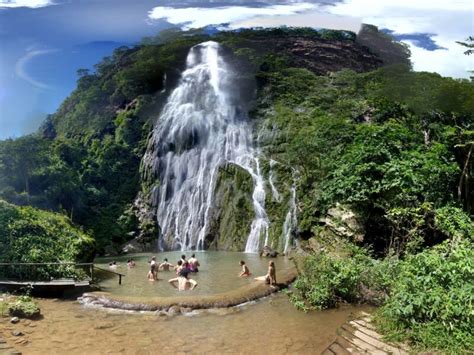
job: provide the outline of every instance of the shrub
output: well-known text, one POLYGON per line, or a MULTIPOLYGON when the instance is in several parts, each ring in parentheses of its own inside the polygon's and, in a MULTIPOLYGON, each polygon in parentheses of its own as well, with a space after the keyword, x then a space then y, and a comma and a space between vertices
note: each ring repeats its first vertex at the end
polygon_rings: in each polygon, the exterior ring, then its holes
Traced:
POLYGON ((37 318, 40 314, 40 309, 38 305, 33 300, 30 296, 21 296, 16 298, 12 301, 8 303, 8 309, 10 315, 15 316, 22 318, 37 318))
MULTIPOLYGON (((70 262, 87 261, 92 259, 94 250, 94 242, 92 238, 74 226, 66 216, 49 212, 38 210, 31 207, 18 207, 0 200, 0 261, 6 263, 29 263, 70 262)), ((71 277, 79 276, 77 271, 72 266, 50 267, 46 266, 37 268, 17 266, 15 268, 1 269, 2 276, 12 278, 18 278, 30 280, 48 280, 52 278, 71 277)))
POLYGON ((303 310, 332 308, 341 302, 364 302, 380 306, 388 296, 392 282, 398 273, 400 263, 398 258, 390 256, 380 260, 372 258, 367 250, 349 245, 349 256, 343 256, 319 253, 305 257, 299 267, 299 276, 294 285, 295 292, 290 295, 290 299, 296 307, 303 310))
POLYGON ((471 242, 465 240, 457 243, 447 242, 418 254, 408 256, 400 265, 400 273, 391 286, 390 296, 381 310, 379 319, 382 329, 395 339, 407 339, 423 348, 442 349, 452 352, 457 352, 474 348, 474 339, 471 334, 474 326, 474 250, 471 242))

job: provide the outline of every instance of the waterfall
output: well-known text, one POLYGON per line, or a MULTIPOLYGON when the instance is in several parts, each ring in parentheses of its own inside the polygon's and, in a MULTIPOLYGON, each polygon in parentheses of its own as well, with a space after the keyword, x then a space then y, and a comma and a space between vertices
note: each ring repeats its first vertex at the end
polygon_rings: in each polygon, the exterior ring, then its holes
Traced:
POLYGON ((245 112, 240 105, 235 84, 236 74, 229 68, 224 59, 219 53, 219 43, 209 41, 192 47, 187 58, 187 64, 177 87, 171 93, 154 128, 143 163, 147 180, 158 180, 151 193, 151 202, 156 210, 156 216, 162 232, 161 239, 172 240, 165 248, 186 250, 193 249, 203 249, 213 202, 213 193, 217 178, 219 167, 227 162, 234 163, 245 169, 253 177, 254 189, 252 196, 255 213, 245 251, 254 253, 259 250, 261 237, 268 238, 268 218, 264 207, 265 197, 264 180, 260 171, 258 152, 253 145, 251 126, 245 112))
POLYGON ((274 180, 273 169, 274 165, 278 163, 275 160, 271 159, 270 160, 270 165, 269 178, 269 182, 272 192, 272 196, 275 201, 280 202, 281 202, 281 196, 274 184, 274 180))
POLYGON ((289 204, 289 209, 286 216, 282 231, 282 234, 285 242, 284 245, 284 253, 287 254, 289 249, 292 235, 292 231, 297 224, 296 205, 296 187, 294 183, 290 189, 291 193, 289 204))

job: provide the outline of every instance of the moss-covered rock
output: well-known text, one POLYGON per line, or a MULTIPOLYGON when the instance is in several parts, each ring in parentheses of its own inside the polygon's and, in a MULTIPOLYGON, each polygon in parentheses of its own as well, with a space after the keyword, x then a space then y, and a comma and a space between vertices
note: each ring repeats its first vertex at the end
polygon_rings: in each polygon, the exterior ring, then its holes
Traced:
POLYGON ((10 315, 15 317, 32 319, 36 318, 40 316, 40 309, 36 302, 32 298, 28 296, 21 296, 10 299, 7 303, 7 307, 10 315))
POLYGON ((206 238, 206 248, 220 250, 241 251, 245 249, 245 245, 251 226, 252 221, 254 217, 254 211, 252 202, 253 182, 251 175, 244 169, 234 164, 228 163, 220 168, 215 190, 215 202, 208 236, 206 238))

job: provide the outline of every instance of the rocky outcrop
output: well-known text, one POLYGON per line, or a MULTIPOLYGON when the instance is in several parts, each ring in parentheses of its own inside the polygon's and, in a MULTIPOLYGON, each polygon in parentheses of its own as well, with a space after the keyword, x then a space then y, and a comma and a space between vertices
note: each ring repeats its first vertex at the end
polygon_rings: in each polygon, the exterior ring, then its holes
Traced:
MULTIPOLYGON (((123 253, 128 253, 143 252, 156 251, 158 247, 158 238, 160 234, 160 228, 153 210, 148 207, 141 193, 134 202, 133 206, 128 212, 130 219, 136 218, 136 221, 131 224, 136 225, 137 230, 129 232, 129 236, 134 238, 121 246, 120 251, 123 253)), ((123 217, 127 219, 127 216, 123 217)))
POLYGON ((378 56, 374 54, 366 47, 358 43, 349 40, 345 41, 328 40, 312 38, 310 39, 294 37, 290 37, 283 40, 278 40, 275 47, 278 53, 286 53, 289 58, 291 66, 305 68, 319 75, 323 75, 331 72, 335 72, 344 69, 350 69, 359 72, 363 72, 370 71, 382 66, 383 62, 378 56))
POLYGON ((348 207, 340 204, 336 204, 336 206, 328 210, 327 215, 322 221, 325 227, 327 228, 336 235, 344 239, 347 239, 354 242, 359 243, 363 241, 365 233, 363 225, 359 222, 357 214, 348 207))
POLYGON ((254 213, 252 201, 253 181, 249 173, 241 167, 231 163, 227 163, 219 169, 219 174, 214 193, 214 200, 209 231, 205 243, 206 248, 218 250, 241 251, 245 249, 245 244, 250 231, 252 221, 254 217, 254 213))

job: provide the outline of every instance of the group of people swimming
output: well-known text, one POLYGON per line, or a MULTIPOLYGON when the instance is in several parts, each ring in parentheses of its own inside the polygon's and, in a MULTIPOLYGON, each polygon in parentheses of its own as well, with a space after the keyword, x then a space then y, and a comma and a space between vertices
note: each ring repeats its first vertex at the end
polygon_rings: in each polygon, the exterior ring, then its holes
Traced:
MULTIPOLYGON (((147 275, 147 279, 152 282, 158 280, 158 270, 167 271, 175 270, 177 276, 168 280, 169 284, 180 291, 188 290, 192 290, 198 286, 197 281, 189 277, 190 274, 199 272, 200 264, 194 253, 187 261, 186 255, 182 254, 176 265, 171 264, 166 257, 162 263, 158 264, 154 255, 149 262, 150 268, 147 275)), ((257 277, 253 280, 260 281, 264 281, 272 287, 276 286, 276 273, 274 261, 269 261, 267 275, 257 277)), ((246 264, 242 259, 239 264, 242 269, 238 276, 241 277, 247 277, 251 276, 250 270, 246 264)), ((136 266, 136 262, 132 259, 127 260, 127 267, 132 268, 136 266)), ((109 267, 113 269, 118 266, 116 261, 109 263, 109 267)))
POLYGON ((147 277, 149 281, 154 281, 158 280, 157 274, 159 270, 169 271, 173 268, 176 272, 177 277, 173 278, 168 281, 171 285, 181 291, 189 289, 192 290, 197 286, 197 282, 189 277, 189 274, 193 273, 197 273, 199 270, 200 264, 194 253, 188 261, 185 255, 181 255, 181 259, 177 261, 176 265, 170 264, 166 257, 161 264, 157 264, 155 257, 152 257, 150 262, 150 269, 148 273, 147 277))

